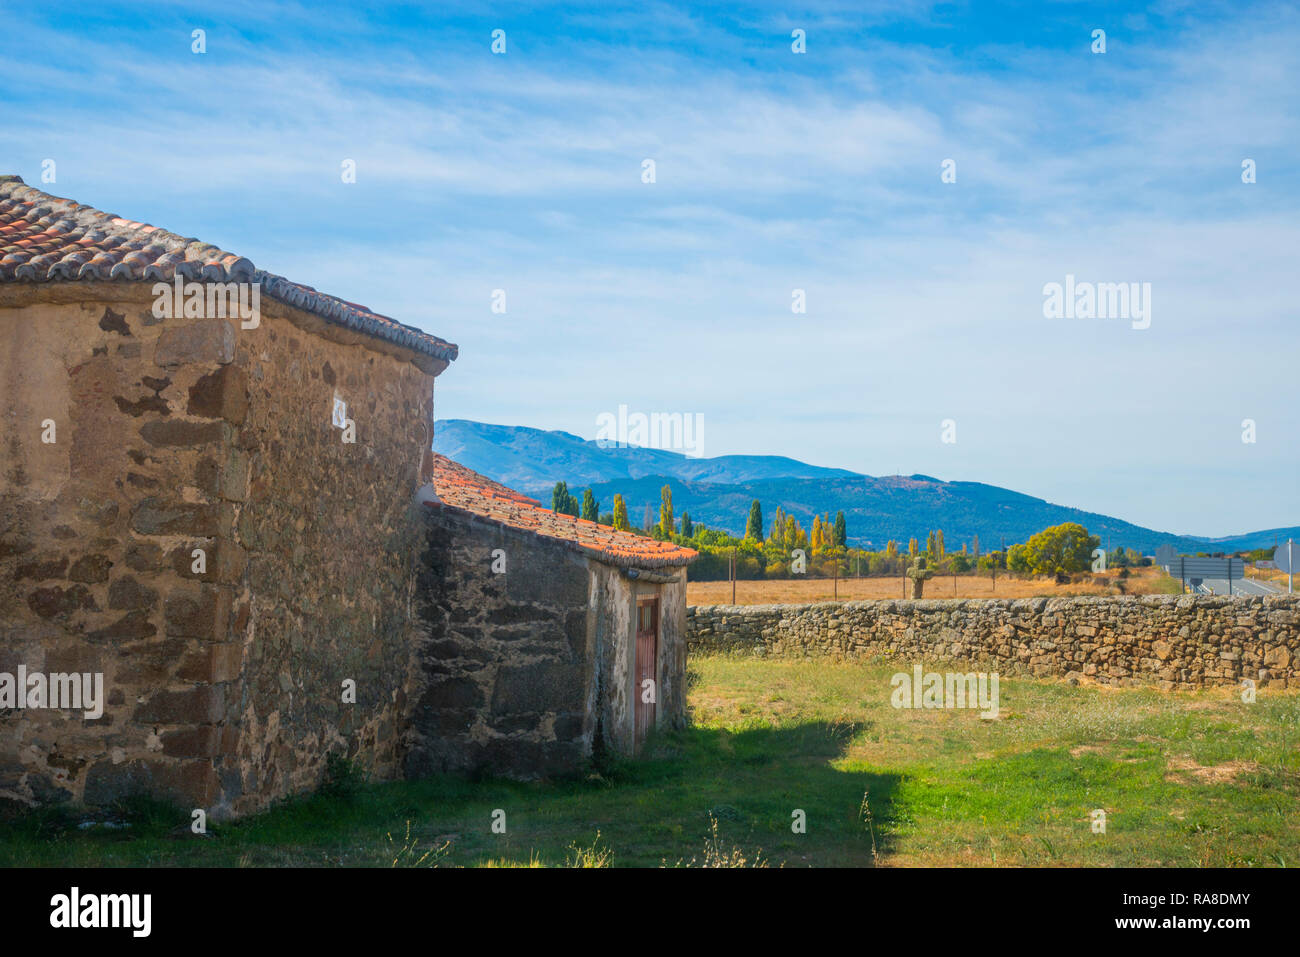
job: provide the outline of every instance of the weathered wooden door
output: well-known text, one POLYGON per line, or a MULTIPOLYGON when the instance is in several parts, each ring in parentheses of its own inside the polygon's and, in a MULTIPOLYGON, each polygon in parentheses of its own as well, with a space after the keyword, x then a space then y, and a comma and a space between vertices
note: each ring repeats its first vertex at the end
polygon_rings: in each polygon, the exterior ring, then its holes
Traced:
POLYGON ((635 646, 635 703, 634 707, 635 723, 635 746, 639 749, 649 730, 655 725, 656 705, 658 696, 657 671, 659 601, 656 597, 638 600, 635 646))

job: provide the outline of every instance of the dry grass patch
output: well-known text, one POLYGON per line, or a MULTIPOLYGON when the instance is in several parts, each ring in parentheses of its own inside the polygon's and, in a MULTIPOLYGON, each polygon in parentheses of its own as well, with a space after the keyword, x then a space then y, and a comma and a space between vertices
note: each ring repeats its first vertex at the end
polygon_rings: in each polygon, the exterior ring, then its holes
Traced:
POLYGON ((1078 757, 1084 754, 1098 754, 1103 752, 1106 748, 1101 744, 1087 744, 1085 745, 1078 745, 1069 749, 1069 754, 1073 757, 1078 757))
POLYGON ((1247 760, 1234 760, 1213 766, 1203 766, 1188 757, 1170 757, 1167 762, 1168 772, 1165 776, 1166 781, 1183 784, 1192 783, 1216 784, 1233 783, 1243 774, 1256 772, 1261 768, 1256 762, 1247 760))

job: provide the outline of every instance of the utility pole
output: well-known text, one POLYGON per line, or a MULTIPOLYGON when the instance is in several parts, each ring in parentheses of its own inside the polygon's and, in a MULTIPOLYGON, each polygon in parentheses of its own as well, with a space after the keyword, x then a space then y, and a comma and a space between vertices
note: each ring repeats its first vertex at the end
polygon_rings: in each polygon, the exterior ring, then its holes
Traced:
POLYGON ((732 586, 732 605, 736 605, 736 549, 733 547, 730 558, 730 574, 732 586))

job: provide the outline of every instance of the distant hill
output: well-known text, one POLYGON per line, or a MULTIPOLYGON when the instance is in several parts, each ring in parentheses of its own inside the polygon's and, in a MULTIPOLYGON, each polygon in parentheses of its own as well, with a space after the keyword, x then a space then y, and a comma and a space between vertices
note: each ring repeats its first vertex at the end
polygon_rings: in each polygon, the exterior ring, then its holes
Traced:
POLYGON ((596 483, 658 475, 699 482, 731 483, 781 477, 798 478, 849 477, 857 474, 843 469, 823 468, 780 456, 736 455, 695 459, 676 452, 644 448, 605 448, 567 432, 487 424, 466 420, 436 420, 434 450, 466 466, 529 495, 549 492, 558 479, 582 487, 596 483))
POLYGON ((950 551, 978 534, 983 552, 1025 539, 1042 528, 1068 521, 1079 522, 1112 547, 1123 545, 1150 555, 1162 543, 1189 552, 1269 547, 1289 537, 1300 538, 1300 527, 1271 529, 1222 538, 1182 536, 1149 529, 1108 516, 1059 505, 1007 489, 975 482, 945 482, 925 475, 874 477, 839 469, 818 467, 780 456, 743 455, 696 459, 657 449, 603 448, 570 433, 484 424, 465 420, 438 420, 434 449, 477 471, 548 503, 554 482, 564 479, 575 493, 590 485, 604 512, 611 510, 614 493, 623 494, 633 523, 640 523, 647 503, 657 515, 662 485, 671 485, 676 514, 689 511, 694 521, 740 535, 752 500, 759 499, 768 525, 778 505, 808 528, 814 514, 845 512, 850 544, 880 548, 891 538, 903 544, 913 535, 923 541, 928 530, 942 529, 950 551))

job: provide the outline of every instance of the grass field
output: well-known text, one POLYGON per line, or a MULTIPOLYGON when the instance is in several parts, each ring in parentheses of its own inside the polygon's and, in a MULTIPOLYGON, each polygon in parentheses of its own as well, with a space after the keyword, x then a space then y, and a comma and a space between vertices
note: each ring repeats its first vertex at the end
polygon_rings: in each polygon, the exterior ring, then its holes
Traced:
MULTIPOLYGON (((1260 569, 1248 566, 1247 568, 1246 577, 1270 583, 1279 589, 1283 593, 1287 592, 1288 582, 1288 573, 1274 569, 1260 569)), ((1300 576, 1292 575, 1290 583, 1293 587, 1300 587, 1300 576)), ((1300 545, 1296 549, 1300 555, 1300 545)))
POLYGON ((1001 717, 985 721, 972 710, 901 710, 889 706, 891 663, 778 662, 717 657, 692 660, 691 729, 658 737, 648 758, 546 785, 443 779, 375 784, 338 779, 332 789, 237 823, 210 826, 207 837, 190 834, 187 815, 156 805, 133 805, 117 816, 131 827, 81 829, 79 816, 52 810, 0 822, 0 865, 430 865, 451 866, 764 864, 769 866, 1052 865, 1290 866, 1300 859, 1300 694, 1263 691, 1248 705, 1231 689, 1172 694, 1019 679, 1001 682, 1001 717), (1092 833, 1090 813, 1106 811, 1106 833, 1092 833), (806 813, 806 834, 792 833, 792 812, 806 813), (495 810, 505 812, 505 834, 491 832, 495 810))
MULTIPOLYGON (((1014 598, 1120 594, 1116 572, 1093 576, 1084 582, 1059 585, 1049 578, 1019 578, 1000 575, 995 581, 986 575, 935 576, 924 584, 924 598, 1014 598)), ((833 600, 838 589, 838 600, 895 599, 904 597, 903 581, 900 577, 842 578, 837 584, 829 579, 808 579, 737 581, 736 586, 736 603, 742 605, 757 604, 802 603, 833 600)), ((1131 577, 1124 581, 1125 594, 1180 594, 1181 584, 1157 567, 1131 569, 1131 577)), ((687 605, 731 604, 732 584, 726 581, 713 582, 687 582, 687 605)))

